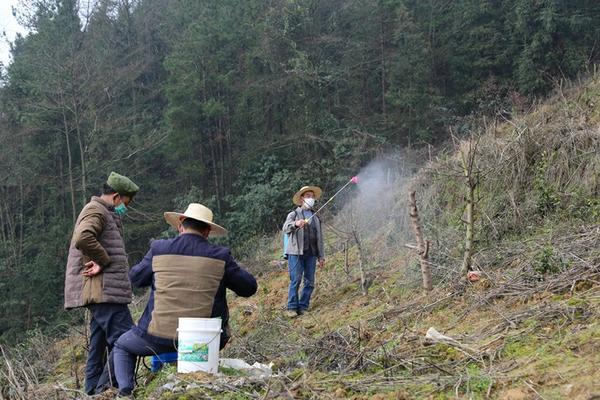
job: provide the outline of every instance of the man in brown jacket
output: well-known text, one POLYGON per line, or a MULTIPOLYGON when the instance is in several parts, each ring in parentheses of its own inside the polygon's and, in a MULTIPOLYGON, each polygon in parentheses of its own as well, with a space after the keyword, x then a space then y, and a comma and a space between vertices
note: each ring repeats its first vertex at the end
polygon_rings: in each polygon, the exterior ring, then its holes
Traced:
POLYGON ((126 177, 111 171, 100 197, 93 196, 80 213, 75 225, 69 251, 65 277, 65 309, 85 307, 90 311, 90 342, 85 374, 85 392, 90 395, 101 392, 115 382, 110 353, 116 340, 134 324, 127 305, 131 302, 132 290, 128 275, 128 263, 123 239, 122 218, 139 187, 126 177))

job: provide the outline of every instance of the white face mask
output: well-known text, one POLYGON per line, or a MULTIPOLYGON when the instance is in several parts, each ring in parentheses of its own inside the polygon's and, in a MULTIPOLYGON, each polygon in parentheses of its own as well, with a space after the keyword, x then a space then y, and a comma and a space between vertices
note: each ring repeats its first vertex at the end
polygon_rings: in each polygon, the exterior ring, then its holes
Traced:
POLYGON ((304 198, 304 202, 305 204, 308 208, 312 208, 313 207, 315 203, 315 199, 313 198, 304 198))

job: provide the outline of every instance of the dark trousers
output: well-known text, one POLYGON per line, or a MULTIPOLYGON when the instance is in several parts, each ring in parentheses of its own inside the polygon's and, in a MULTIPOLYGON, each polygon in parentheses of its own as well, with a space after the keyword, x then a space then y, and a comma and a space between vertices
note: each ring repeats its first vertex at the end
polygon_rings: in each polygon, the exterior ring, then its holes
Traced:
POLYGON ((129 310, 126 304, 99 303, 101 304, 92 304, 87 306, 91 314, 90 327, 90 338, 89 349, 85 372, 85 390, 86 394, 91 395, 101 392, 111 386, 116 386, 112 356, 113 347, 119 337, 133 326, 133 321, 129 310))
POLYGON ((115 344, 114 353, 115 374, 118 384, 120 395, 128 395, 132 393, 134 386, 134 380, 136 360, 138 356, 147 356, 173 352, 177 351, 175 342, 169 345, 159 344, 146 338, 137 335, 132 329, 123 334, 115 344))

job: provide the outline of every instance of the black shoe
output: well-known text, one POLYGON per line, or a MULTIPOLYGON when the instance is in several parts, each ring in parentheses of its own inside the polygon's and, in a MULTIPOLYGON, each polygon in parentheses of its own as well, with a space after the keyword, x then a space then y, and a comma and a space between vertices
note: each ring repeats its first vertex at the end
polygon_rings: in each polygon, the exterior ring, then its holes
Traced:
POLYGON ((115 400, 120 400, 133 399, 135 398, 131 390, 127 392, 119 392, 115 398, 115 400))

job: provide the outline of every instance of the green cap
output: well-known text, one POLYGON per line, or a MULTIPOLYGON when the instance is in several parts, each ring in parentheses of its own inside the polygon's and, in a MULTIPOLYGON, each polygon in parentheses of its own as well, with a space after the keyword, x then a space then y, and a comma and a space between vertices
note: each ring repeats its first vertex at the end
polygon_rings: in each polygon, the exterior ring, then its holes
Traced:
POLYGON ((139 187, 132 181, 128 178, 115 172, 111 172, 108 178, 106 183, 118 193, 124 195, 132 197, 139 191, 139 187))

